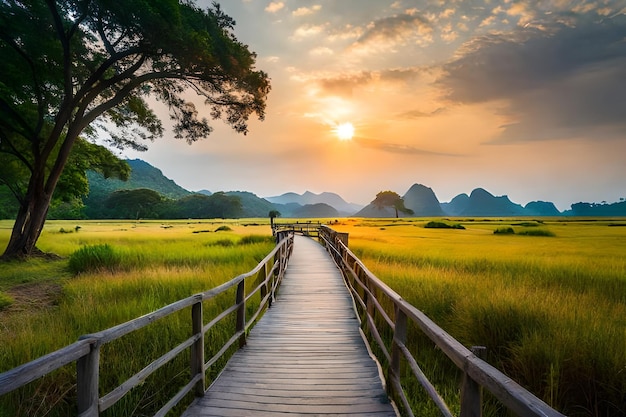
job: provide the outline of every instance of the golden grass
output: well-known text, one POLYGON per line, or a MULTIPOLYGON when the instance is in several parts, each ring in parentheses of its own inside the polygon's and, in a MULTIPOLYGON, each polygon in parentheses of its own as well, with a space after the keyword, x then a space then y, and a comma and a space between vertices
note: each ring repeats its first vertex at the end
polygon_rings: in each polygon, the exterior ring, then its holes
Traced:
POLYGON ((494 235, 493 230, 508 225, 517 230, 527 228, 514 219, 470 221, 456 218, 467 230, 422 228, 426 221, 421 219, 383 220, 363 220, 349 219, 334 227, 337 231, 350 233, 349 246, 375 274, 466 346, 487 345, 487 359, 551 405, 572 415, 592 415, 617 416, 626 413, 623 396, 626 391, 626 227, 608 227, 616 221, 544 221, 538 227, 551 231, 555 236, 494 235))

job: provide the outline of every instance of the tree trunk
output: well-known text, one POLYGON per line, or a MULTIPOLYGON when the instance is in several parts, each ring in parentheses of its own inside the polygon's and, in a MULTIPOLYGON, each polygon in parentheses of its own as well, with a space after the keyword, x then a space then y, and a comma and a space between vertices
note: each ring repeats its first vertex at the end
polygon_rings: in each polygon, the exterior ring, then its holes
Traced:
POLYGON ((61 174, 69 156, 70 151, 77 135, 70 138, 66 137, 52 169, 46 179, 46 171, 45 158, 41 158, 34 166, 25 197, 22 201, 13 228, 9 242, 1 258, 6 259, 20 257, 26 257, 41 253, 35 246, 43 229, 53 194, 61 174))
POLYGON ((42 231, 49 207, 51 199, 51 195, 44 193, 41 186, 37 187, 36 180, 30 183, 26 198, 21 204, 15 221, 10 239, 2 258, 28 257, 39 252, 36 247, 37 241, 42 231))

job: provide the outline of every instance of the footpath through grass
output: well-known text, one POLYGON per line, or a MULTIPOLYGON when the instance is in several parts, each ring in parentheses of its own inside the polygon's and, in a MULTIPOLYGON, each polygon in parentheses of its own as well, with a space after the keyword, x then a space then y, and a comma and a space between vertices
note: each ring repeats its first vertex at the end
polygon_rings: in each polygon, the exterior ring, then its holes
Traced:
MULTIPOLYGON (((0 264, 0 373, 74 342, 82 335, 100 331, 148 313, 175 301, 212 288, 254 268, 274 247, 269 225, 251 221, 246 224, 234 221, 222 222, 67 222, 49 221, 39 243, 40 249, 60 255, 58 260, 41 259, 7 262, 0 264)), ((190 311, 182 312, 104 346, 101 355, 100 396, 106 393, 191 335, 190 311)), ((67 366, 49 376, 36 381, 12 394, 0 397, 0 417, 33 416, 66 416, 75 414, 75 367, 67 366)), ((102 415, 109 416, 152 415, 188 381, 189 356, 182 356, 163 368, 102 415)), ((234 318, 207 335, 205 340, 206 358, 211 357, 233 333, 234 318)), ((232 291, 204 304, 205 323, 232 304, 236 295, 232 291)), ((0 222, 0 245, 5 245, 12 225, 8 222, 0 222)), ((218 374, 221 364, 208 371, 209 381, 218 374)))
MULTIPOLYGON (((611 227, 626 221, 585 221, 581 219, 533 221, 474 219, 455 219, 447 223, 463 225, 464 229, 424 227, 428 220, 419 219, 381 220, 349 219, 333 226, 336 230, 349 233, 349 246, 370 270, 466 346, 482 345, 487 347, 485 359, 554 407, 570 416, 626 416, 626 227, 611 227), (513 228, 513 233, 493 233, 504 228, 513 228)), ((430 361, 427 371, 436 381, 451 381, 446 376, 451 370, 444 360, 430 361)), ((442 382, 441 391, 449 393, 453 401, 458 401, 458 385, 442 382)), ((493 408, 485 415, 507 415, 493 408)), ((424 352, 431 348, 420 338, 424 352)))

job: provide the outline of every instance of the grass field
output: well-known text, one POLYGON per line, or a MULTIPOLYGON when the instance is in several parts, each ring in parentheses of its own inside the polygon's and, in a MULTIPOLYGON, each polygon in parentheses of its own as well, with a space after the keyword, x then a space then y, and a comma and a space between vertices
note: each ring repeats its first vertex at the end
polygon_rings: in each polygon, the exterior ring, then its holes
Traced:
MULTIPOLYGON (((40 249, 60 255, 59 260, 35 259, 25 262, 1 263, 0 292, 8 301, 0 311, 0 373, 74 342, 82 335, 102 330, 153 311, 175 301, 214 287, 252 269, 270 252, 274 245, 268 224, 255 225, 256 221, 240 222, 83 222, 77 223, 49 221, 39 243, 40 249), (71 255, 87 248, 100 248, 105 244, 113 254, 114 262, 103 262, 90 255, 77 267, 84 269, 80 274, 71 273, 69 266, 76 257, 71 255)), ((110 390, 191 335, 189 312, 183 311, 147 328, 104 346, 101 358, 101 396, 110 390)), ((0 398, 0 416, 63 416, 74 414, 75 368, 69 366, 12 394, 0 398)), ((105 412, 105 416, 153 415, 188 379, 189 356, 183 356, 160 370, 140 388, 134 390, 119 403, 105 412)), ((232 334, 234 324, 231 320, 205 337, 207 358, 218 350, 232 334)), ((204 303, 205 323, 233 302, 235 294, 230 292, 217 299, 204 303)), ((7 241, 11 226, 9 222, 0 222, 0 245, 7 241)), ((218 372, 217 368, 210 372, 214 376, 218 372)))
POLYGON ((487 347, 486 359, 557 409, 566 411, 568 415, 593 416, 626 416, 626 226, 626 221, 545 220, 540 222, 523 220, 455 219, 447 223, 463 225, 464 229, 423 228, 427 221, 421 219, 381 220, 348 220, 332 226, 336 230, 350 233, 349 246, 370 270, 466 346, 483 345, 487 347), (493 234, 502 227, 515 229, 513 234, 493 234), (529 230, 544 230, 550 233, 524 233, 529 230))
MULTIPOLYGON (((531 220, 499 219, 453 219, 445 222, 455 228, 425 227, 429 219, 342 219, 331 227, 350 234, 349 245, 371 271, 465 345, 486 345, 486 359, 550 404, 571 416, 626 416, 626 226, 626 220, 556 219, 531 220)), ((267 219, 218 222, 48 222, 39 244, 40 249, 60 255, 62 259, 2 263, 0 275, 0 372, 11 368, 75 341, 79 335, 101 330, 136 317, 197 292, 211 288, 255 266, 274 247, 271 242, 249 237, 271 235, 267 219), (79 263, 80 275, 70 272, 70 256, 81 248, 92 248, 107 245, 112 252, 111 261, 95 268, 79 263)), ((121 364, 102 371, 101 386, 108 391, 146 364, 142 362, 128 363, 127 357, 157 357, 190 334, 188 317, 176 315, 162 325, 107 346, 103 356, 108 364, 121 364)), ((0 416, 63 415, 73 406, 66 404, 66 393, 73 394, 73 369, 63 369, 48 379, 43 379, 17 394, 0 399, 0 416)), ((181 369, 189 367, 185 357, 155 377, 157 382, 134 392, 105 416, 146 415, 168 394, 160 380, 184 381, 181 369)), ((10 222, 0 222, 0 246, 9 238, 10 222)), ((445 376, 445 367, 435 362, 428 372, 445 376)), ((208 336, 219 347, 228 331, 208 336)), ((205 307, 205 316, 221 308, 218 301, 205 307)), ((441 390, 458 397, 457 384, 441 390)), ((207 342, 207 351, 216 347, 207 342)))

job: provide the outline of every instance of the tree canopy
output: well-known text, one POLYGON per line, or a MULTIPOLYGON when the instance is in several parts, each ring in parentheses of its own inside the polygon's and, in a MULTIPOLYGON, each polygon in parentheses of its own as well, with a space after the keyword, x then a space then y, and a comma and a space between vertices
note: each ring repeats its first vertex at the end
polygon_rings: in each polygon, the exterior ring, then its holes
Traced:
POLYGON ((372 202, 373 205, 379 208, 389 207, 393 207, 395 211, 396 218, 398 218, 400 212, 407 214, 413 214, 413 210, 405 207, 403 198, 399 196, 396 192, 390 191, 382 191, 376 194, 376 198, 372 202))
POLYGON ((119 148, 146 149, 146 142, 161 136, 165 130, 162 123, 149 105, 156 100, 164 103, 170 111, 175 137, 191 143, 209 135, 213 127, 190 100, 188 92, 195 92, 208 108, 209 118, 220 119, 238 132, 247 133, 249 116, 255 114, 262 120, 270 87, 268 75, 255 68, 256 55, 235 38, 233 19, 222 12, 217 2, 204 11, 189 0, 35 0, 31 1, 3 0, 0 5, 0 152, 11 156, 12 181, 18 178, 26 184, 5 256, 28 255, 32 253, 43 226, 53 194, 62 185, 60 178, 75 148, 79 135, 119 148))

